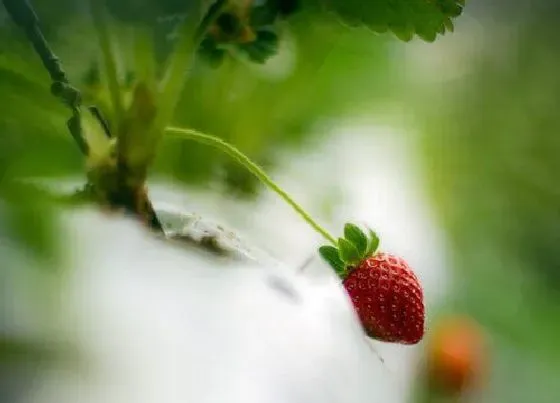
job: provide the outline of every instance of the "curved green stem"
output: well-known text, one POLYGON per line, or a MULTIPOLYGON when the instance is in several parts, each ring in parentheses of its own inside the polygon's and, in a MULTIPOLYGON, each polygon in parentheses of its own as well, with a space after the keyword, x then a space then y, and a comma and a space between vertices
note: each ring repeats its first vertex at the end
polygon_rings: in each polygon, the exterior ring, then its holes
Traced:
POLYGON ((196 141, 216 148, 224 152, 246 168, 263 183, 276 193, 283 199, 312 227, 327 240, 335 246, 337 246, 337 241, 330 233, 321 226, 298 204, 257 165, 252 161, 248 157, 235 147, 224 141, 216 137, 199 132, 195 130, 173 127, 167 127, 166 130, 169 133, 174 134, 181 138, 191 139, 196 141))

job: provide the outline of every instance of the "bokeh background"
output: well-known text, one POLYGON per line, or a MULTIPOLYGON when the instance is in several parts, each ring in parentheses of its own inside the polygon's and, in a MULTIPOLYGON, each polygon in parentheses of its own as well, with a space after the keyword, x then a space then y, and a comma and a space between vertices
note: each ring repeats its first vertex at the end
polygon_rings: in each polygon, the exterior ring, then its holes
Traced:
MULTIPOLYGON (((559 76, 560 61, 555 20, 558 5, 548 0, 512 3, 469 0, 454 30, 430 44, 417 39, 404 43, 390 34, 377 35, 364 28, 350 29, 332 16, 305 11, 284 22, 279 54, 262 66, 230 57, 217 68, 200 62, 189 79, 173 124, 193 128, 222 137, 254 159, 334 233, 349 219, 368 223, 380 233, 384 247, 404 256, 417 270, 426 288, 429 328, 434 328, 456 316, 469 318, 484 340, 482 351, 465 350, 462 354, 483 355, 477 375, 481 382, 463 398, 479 402, 557 402, 560 397, 560 347, 557 340, 560 332, 560 199, 559 76)), ((67 253, 57 218, 59 213, 40 190, 22 184, 21 179, 80 184, 84 164, 65 128, 68 111, 49 94, 49 78, 25 39, 0 6, 0 240, 2 331, 0 335, 0 401, 15 402, 29 386, 29 374, 50 360, 50 354, 25 337, 31 329, 57 327, 42 310, 54 296, 67 253)), ((287 266, 296 267, 312 255, 321 240, 286 205, 226 156, 206 146, 175 139, 164 140, 149 181, 153 200, 202 215, 228 226, 287 266)), ((84 2, 67 0, 33 0, 45 34, 70 75, 71 81, 83 90, 87 100, 102 105, 106 96, 96 68, 100 60, 96 37, 84 2)), ((430 330, 426 342, 413 348, 375 344, 385 359, 381 372, 388 370, 395 383, 377 379, 380 402, 431 401, 423 389, 422 359, 429 354, 430 330)), ((123 77, 132 72, 128 42, 131 26, 149 15, 159 17, 152 22, 163 48, 169 39, 172 15, 182 2, 144 2, 145 8, 124 1, 109 3, 114 19, 113 31, 123 77)), ((309 272, 327 270, 316 258, 309 272)))

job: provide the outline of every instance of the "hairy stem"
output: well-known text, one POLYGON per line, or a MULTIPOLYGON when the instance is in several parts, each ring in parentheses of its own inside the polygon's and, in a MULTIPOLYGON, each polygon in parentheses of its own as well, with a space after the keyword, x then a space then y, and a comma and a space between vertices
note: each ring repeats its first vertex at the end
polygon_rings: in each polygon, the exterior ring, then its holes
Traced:
POLYGON ((290 205, 310 226, 327 240, 335 246, 337 246, 337 241, 331 234, 320 225, 297 203, 278 185, 266 174, 264 170, 252 161, 244 154, 234 146, 216 137, 199 132, 195 130, 173 127, 167 127, 165 131, 180 138, 194 140, 200 143, 208 145, 223 151, 243 166, 259 179, 263 183, 276 193, 290 205))

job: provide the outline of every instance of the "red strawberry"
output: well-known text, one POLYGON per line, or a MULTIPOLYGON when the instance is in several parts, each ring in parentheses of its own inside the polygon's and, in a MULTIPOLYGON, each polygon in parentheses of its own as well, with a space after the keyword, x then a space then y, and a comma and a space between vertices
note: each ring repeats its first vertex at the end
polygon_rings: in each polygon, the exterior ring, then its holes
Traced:
POLYGON ((339 238, 335 246, 324 246, 319 249, 321 256, 333 267, 340 277, 352 301, 366 334, 381 341, 404 344, 417 344, 424 336, 425 312, 423 290, 415 274, 403 259, 386 253, 378 252, 379 239, 373 231, 369 230, 369 236, 354 224, 347 223, 344 229, 344 238, 339 238))
POLYGON ((423 291, 417 278, 404 260, 386 253, 380 253, 367 258, 354 268, 350 270, 343 284, 349 295, 366 332, 371 337, 384 341, 405 344, 416 344, 423 338, 424 330, 425 312, 423 298, 423 291))
POLYGON ((479 385, 485 378, 487 367, 487 353, 483 329, 474 319, 467 317, 454 316, 443 319, 435 328, 427 345, 426 368, 430 387, 452 394, 460 394, 479 385))

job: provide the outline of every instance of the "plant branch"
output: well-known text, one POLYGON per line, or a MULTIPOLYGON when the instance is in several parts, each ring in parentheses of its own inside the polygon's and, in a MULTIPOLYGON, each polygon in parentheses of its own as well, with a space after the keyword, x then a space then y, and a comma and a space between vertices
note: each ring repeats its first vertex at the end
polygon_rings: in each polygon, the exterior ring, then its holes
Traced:
POLYGON ((102 2, 98 0, 90 0, 90 7, 95 28, 97 32, 108 82, 108 87, 114 110, 114 126, 119 130, 124 113, 123 99, 120 91, 120 87, 118 78, 117 65, 114 55, 114 51, 112 47, 105 11, 102 2))
POLYGON ((159 88, 159 109, 154 126, 155 135, 159 136, 171 122, 185 84, 187 79, 187 71, 202 40, 208 29, 216 19, 227 2, 227 0, 216 0, 208 10, 198 26, 194 25, 186 18, 178 34, 179 38, 171 55, 159 88))
POLYGON ((81 97, 80 93, 77 89, 70 85, 66 74, 57 56, 53 53, 40 28, 39 24, 39 20, 32 7, 27 0, 3 0, 3 4, 13 21, 25 32, 35 51, 38 54, 52 81, 51 92, 65 103, 72 111, 73 116, 67 121, 67 126, 73 138, 80 150, 84 155, 88 154, 88 146, 83 136, 80 120, 80 111, 81 97))
POLYGON ((195 130, 173 127, 166 127, 167 132, 174 135, 179 138, 195 140, 200 143, 208 145, 223 151, 243 166, 259 179, 264 184, 276 193, 292 207, 310 226, 327 240, 335 246, 337 246, 337 241, 330 233, 321 226, 296 202, 278 185, 266 174, 264 170, 252 161, 244 154, 234 146, 216 137, 199 132, 195 130))

